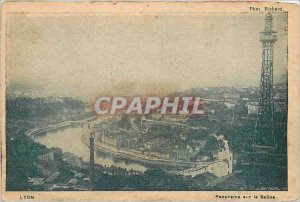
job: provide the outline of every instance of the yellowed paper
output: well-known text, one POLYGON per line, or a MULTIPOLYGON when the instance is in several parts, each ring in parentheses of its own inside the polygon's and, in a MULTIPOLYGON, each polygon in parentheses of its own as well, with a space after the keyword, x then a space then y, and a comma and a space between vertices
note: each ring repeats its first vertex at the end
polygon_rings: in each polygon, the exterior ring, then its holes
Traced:
POLYGON ((7 2, 2 4, 2 86, 1 90, 2 172, 2 197, 4 201, 19 200, 125 200, 235 201, 294 201, 299 199, 299 116, 298 106, 299 100, 298 78, 299 68, 299 11, 296 5, 284 3, 224 2, 79 2, 73 3, 43 2, 7 2))

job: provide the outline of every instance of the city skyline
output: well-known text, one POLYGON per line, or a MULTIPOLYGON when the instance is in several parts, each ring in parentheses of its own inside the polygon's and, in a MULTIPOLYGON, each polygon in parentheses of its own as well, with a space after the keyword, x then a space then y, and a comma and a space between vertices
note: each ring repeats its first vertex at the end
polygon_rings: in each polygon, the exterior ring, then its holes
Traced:
MULTIPOLYGON (((297 133, 295 123, 290 122, 297 119, 293 111, 297 98, 294 88, 290 88, 296 76, 293 66, 298 62, 294 45, 294 12, 290 5, 279 7, 265 3, 261 4, 245 2, 245 10, 239 4, 225 3, 184 3, 151 2, 147 3, 72 3, 45 3, 45 10, 36 10, 31 7, 4 11, 3 24, 4 31, 3 68, 3 104, 4 156, 2 174, 5 178, 3 185, 5 193, 28 191, 28 197, 40 197, 42 192, 56 195, 75 193, 92 199, 94 194, 119 191, 127 195, 134 191, 149 193, 154 190, 158 195, 165 192, 176 198, 175 193, 196 193, 189 199, 206 198, 202 193, 212 193, 211 199, 223 198, 232 199, 280 199, 283 192, 293 194, 290 183, 298 177, 287 171, 292 168, 288 160, 295 156, 293 135, 297 133), (214 195, 215 191, 226 191, 220 195, 214 195), (243 194, 231 195, 243 190, 243 194)), ((16 194, 17 199, 26 199, 26 192, 22 198, 16 194)))

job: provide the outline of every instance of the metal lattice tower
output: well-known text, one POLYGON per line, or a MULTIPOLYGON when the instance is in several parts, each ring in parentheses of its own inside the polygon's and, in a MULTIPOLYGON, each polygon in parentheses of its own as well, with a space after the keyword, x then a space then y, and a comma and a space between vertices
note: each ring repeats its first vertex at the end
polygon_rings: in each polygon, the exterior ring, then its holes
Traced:
POLYGON ((273 19, 272 14, 268 13, 265 18, 265 26, 264 31, 260 32, 260 40, 262 44, 262 64, 261 71, 260 92, 260 96, 258 112, 254 135, 253 140, 253 147, 267 147, 276 148, 274 128, 274 117, 273 82, 273 50, 274 44, 277 40, 276 31, 273 30, 273 19))

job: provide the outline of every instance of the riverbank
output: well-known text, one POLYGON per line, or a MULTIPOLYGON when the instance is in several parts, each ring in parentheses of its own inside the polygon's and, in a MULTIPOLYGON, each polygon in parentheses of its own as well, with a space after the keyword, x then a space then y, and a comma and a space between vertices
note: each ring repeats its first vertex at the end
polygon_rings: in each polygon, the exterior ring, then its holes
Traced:
MULTIPOLYGON (((196 167, 198 163, 194 162, 173 161, 172 160, 156 158, 154 156, 152 157, 132 151, 118 149, 114 147, 96 142, 95 143, 95 151, 98 152, 107 154, 118 157, 119 158, 142 164, 148 167, 159 166, 161 166, 167 168, 177 168, 182 169, 196 167)), ((84 144, 88 147, 89 147, 89 143, 88 138, 87 136, 82 136, 81 139, 83 143, 84 144)))

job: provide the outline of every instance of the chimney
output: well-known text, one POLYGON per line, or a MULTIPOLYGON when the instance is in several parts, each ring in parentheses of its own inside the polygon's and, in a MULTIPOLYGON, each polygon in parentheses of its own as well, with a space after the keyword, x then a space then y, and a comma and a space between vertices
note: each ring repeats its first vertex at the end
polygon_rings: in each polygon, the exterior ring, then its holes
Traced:
POLYGON ((90 133, 90 139, 89 137, 90 143, 90 174, 89 179, 90 177, 90 190, 93 191, 94 189, 95 176, 94 165, 94 141, 95 133, 93 132, 90 133))

